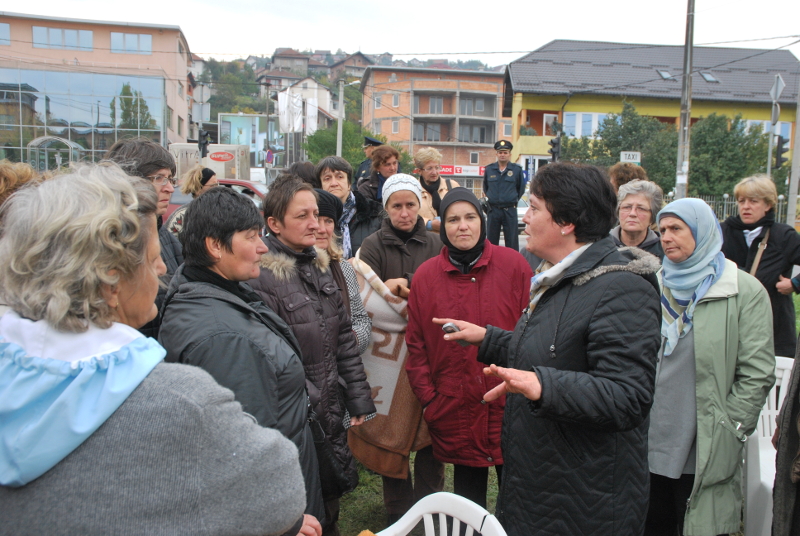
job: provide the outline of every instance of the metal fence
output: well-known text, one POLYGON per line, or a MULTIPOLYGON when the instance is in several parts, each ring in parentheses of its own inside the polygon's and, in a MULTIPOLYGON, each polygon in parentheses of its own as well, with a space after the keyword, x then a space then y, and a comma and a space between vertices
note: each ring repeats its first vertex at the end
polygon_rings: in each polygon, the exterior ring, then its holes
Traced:
MULTIPOLYGON (((734 216, 738 214, 738 205, 734 197, 726 194, 720 196, 706 195, 697 196, 707 203, 714 211, 719 220, 723 221, 730 216, 734 216)), ((783 195, 779 195, 776 210, 776 221, 784 222, 786 213, 787 201, 783 195)), ((672 197, 666 196, 666 202, 672 201, 672 197)))

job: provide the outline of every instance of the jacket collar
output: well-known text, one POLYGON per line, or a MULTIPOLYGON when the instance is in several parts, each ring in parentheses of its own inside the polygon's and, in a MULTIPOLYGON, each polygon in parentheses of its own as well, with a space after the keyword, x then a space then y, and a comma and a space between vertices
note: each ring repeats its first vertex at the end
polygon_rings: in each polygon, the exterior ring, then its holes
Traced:
POLYGON ((626 247, 617 249, 612 237, 608 236, 591 245, 573 264, 565 275, 563 279, 574 278, 573 284, 579 286, 602 274, 617 271, 625 271, 644 276, 657 273, 661 266, 658 257, 637 248, 626 247))
POLYGON ((712 299, 723 299, 738 295, 738 266, 732 261, 726 258, 724 270, 722 274, 716 282, 711 286, 707 292, 698 303, 712 299))
MULTIPOLYGON (((656 242, 660 241, 659 235, 655 233, 652 229, 648 228, 645 238, 641 244, 635 246, 639 248, 649 247, 656 242)), ((621 230, 621 226, 616 226, 611 230, 610 235, 614 240, 617 246, 626 246, 621 240, 620 234, 621 230)))
MULTIPOLYGON (((389 245, 405 245, 396 234, 392 231, 390 221, 388 217, 385 217, 381 225, 380 234, 383 243, 389 245)), ((414 230, 414 234, 408 241, 414 240, 424 244, 428 241, 427 231, 425 227, 425 221, 419 215, 414 230)))
POLYGON ((277 280, 282 281, 287 281, 293 278, 297 271, 297 264, 312 264, 323 273, 327 272, 330 264, 330 258, 327 252, 315 246, 313 255, 310 251, 298 253, 290 249, 273 236, 271 235, 263 239, 269 248, 269 251, 261 257, 260 263, 260 267, 268 270, 273 273, 277 280))
MULTIPOLYGON (((475 270, 486 266, 490 261, 495 247, 486 239, 482 255, 469 272, 471 273, 475 270)), ((447 272, 456 272, 461 273, 459 269, 453 265, 449 258, 449 249, 444 245, 439 255, 442 269, 447 272)))

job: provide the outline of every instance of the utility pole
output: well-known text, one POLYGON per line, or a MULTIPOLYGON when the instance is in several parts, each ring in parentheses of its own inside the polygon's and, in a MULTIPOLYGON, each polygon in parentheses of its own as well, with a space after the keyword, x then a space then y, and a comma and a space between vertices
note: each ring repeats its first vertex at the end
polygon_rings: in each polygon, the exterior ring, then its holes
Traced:
POLYGON ((685 44, 681 102, 680 121, 678 136, 678 150, 676 174, 675 199, 680 199, 686 197, 687 192, 690 148, 691 102, 693 58, 693 34, 694 0, 688 0, 685 44))
MULTIPOLYGON (((795 137, 793 140, 792 163, 790 174, 790 179, 788 201, 786 216, 786 223, 794 228, 796 215, 798 183, 800 179, 800 145, 795 137)), ((800 112, 800 79, 797 90, 797 105, 796 110, 800 112)))
POLYGON ((344 83, 344 79, 340 77, 338 84, 339 93, 338 98, 338 108, 337 133, 336 156, 341 157, 342 153, 343 120, 343 103, 344 83))

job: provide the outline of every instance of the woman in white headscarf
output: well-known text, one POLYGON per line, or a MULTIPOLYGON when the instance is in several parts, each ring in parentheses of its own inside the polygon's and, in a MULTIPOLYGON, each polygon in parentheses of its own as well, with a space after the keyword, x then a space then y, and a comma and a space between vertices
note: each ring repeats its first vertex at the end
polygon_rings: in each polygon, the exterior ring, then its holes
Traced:
POLYGON ((740 529, 742 498, 742 451, 746 436, 754 431, 759 414, 774 380, 775 361, 772 350, 772 318, 769 297, 762 286, 755 278, 740 270, 721 253, 722 237, 719 223, 710 207, 700 199, 680 199, 668 205, 657 214, 664 256, 661 277, 662 291, 662 349, 657 370, 654 400, 650 415, 649 443, 650 499, 645 535, 665 534, 712 535, 735 533, 740 529))

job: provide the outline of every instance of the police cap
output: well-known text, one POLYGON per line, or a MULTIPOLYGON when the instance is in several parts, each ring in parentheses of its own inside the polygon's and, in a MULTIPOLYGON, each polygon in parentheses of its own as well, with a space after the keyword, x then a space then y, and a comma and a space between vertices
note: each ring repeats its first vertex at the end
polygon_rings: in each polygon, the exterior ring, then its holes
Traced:
POLYGON ((502 150, 506 150, 510 151, 513 149, 513 145, 508 141, 504 140, 499 140, 501 141, 497 141, 494 145, 494 149, 497 151, 502 150))
POLYGON ((378 146, 383 145, 383 142, 375 138, 364 136, 364 147, 371 146, 378 146))

